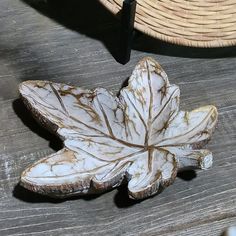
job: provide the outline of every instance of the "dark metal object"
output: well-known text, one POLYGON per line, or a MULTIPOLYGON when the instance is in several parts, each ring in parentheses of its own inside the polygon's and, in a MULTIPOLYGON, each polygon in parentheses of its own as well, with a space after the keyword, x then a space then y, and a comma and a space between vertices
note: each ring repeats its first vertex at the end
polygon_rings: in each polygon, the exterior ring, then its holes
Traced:
POLYGON ((121 26, 120 45, 120 57, 119 62, 123 64, 126 64, 130 59, 131 50, 132 46, 133 36, 134 28, 134 24, 136 8, 136 0, 124 0, 121 15, 121 26))

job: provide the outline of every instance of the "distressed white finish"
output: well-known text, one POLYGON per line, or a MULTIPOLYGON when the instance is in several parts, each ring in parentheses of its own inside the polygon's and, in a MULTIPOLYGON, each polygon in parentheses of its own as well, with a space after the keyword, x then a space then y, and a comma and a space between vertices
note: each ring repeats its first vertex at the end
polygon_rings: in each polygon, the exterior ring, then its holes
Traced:
POLYGON ((40 122, 48 126, 59 135, 64 142, 64 148, 58 152, 35 163, 23 172, 21 178, 21 184, 28 189, 44 194, 56 197, 64 197, 79 194, 100 192, 117 186, 127 181, 130 198, 139 199, 154 195, 162 187, 166 186, 173 182, 179 168, 197 168, 208 169, 212 164, 212 155, 210 151, 202 149, 195 150, 209 139, 216 124, 218 115, 215 106, 206 106, 189 112, 179 111, 179 88, 175 85, 170 85, 166 74, 157 62, 150 58, 145 58, 138 63, 130 78, 128 86, 121 90, 119 98, 114 97, 111 93, 101 87, 92 91, 61 84, 44 81, 27 81, 22 83, 19 88, 21 94, 26 104, 40 122))
POLYGON ((225 232, 223 236, 236 236, 236 226, 231 226, 233 227, 229 227, 225 232))

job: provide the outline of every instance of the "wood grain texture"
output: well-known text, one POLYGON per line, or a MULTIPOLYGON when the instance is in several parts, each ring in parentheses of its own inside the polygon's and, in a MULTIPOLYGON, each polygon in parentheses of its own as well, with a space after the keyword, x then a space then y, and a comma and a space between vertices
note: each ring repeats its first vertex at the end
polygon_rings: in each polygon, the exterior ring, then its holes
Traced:
POLYGON ((236 123, 236 48, 213 49, 199 49, 179 47, 162 43, 142 35, 136 39, 130 62, 124 66, 117 63, 113 56, 118 50, 115 40, 118 24, 95 0, 79 1, 27 0, 0 0, 0 7, 0 235, 38 235, 42 236, 55 235, 182 235, 220 235, 226 227, 236 223, 236 123), (213 150, 214 160, 213 168, 208 171, 187 172, 179 176, 175 183, 159 195, 138 203, 129 200, 125 187, 99 196, 58 201, 36 195, 17 186, 20 173, 31 163, 61 148, 61 144, 56 137, 41 128, 32 118, 18 97, 17 85, 24 80, 48 80, 67 83, 87 88, 104 87, 117 92, 123 84, 137 62, 144 56, 152 56, 162 64, 169 77, 171 83, 179 84, 181 91, 181 106, 190 110, 202 105, 211 104, 217 106, 219 111, 219 121, 218 126, 207 148, 213 150))

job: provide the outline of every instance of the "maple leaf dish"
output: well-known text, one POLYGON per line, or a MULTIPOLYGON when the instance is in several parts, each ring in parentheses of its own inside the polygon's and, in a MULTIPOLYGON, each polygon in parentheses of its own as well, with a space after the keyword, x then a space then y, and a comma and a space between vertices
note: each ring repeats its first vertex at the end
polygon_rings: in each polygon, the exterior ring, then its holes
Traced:
POLYGON ((200 148, 210 137, 216 124, 218 115, 217 110, 214 106, 209 105, 190 111, 179 111, 179 100, 180 92, 178 86, 170 84, 166 74, 159 64, 153 58, 144 58, 136 66, 128 82, 128 86, 120 91, 119 97, 115 97, 112 93, 103 88, 89 90, 64 84, 42 81, 27 81, 20 84, 19 90, 25 104, 39 122, 57 134, 63 141, 64 145, 63 149, 40 160, 28 167, 21 175, 20 184, 29 190, 53 197, 61 198, 76 195, 100 193, 123 184, 127 185, 129 197, 135 199, 142 199, 154 195, 174 181, 179 169, 192 168, 208 169, 212 164, 212 153, 208 150, 200 148))

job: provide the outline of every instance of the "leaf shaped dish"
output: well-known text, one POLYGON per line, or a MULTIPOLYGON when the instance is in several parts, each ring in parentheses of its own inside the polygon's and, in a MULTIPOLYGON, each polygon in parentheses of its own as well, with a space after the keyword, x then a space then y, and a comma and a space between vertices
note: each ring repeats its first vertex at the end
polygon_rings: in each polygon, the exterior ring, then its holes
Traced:
POLYGON ((19 89, 25 103, 36 119, 56 132, 64 142, 64 148, 56 153, 40 160, 30 166, 22 173, 20 183, 26 188, 36 192, 54 197, 60 197, 101 192, 128 182, 128 191, 130 198, 139 199, 145 198, 155 194, 164 187, 172 183, 176 177, 178 169, 187 168, 195 168, 208 169, 212 164, 212 155, 210 151, 203 149, 198 149, 209 139, 216 124, 218 115, 215 106, 205 106, 189 112, 185 111, 179 111, 179 98, 180 92, 178 86, 170 84, 166 74, 157 62, 151 58, 143 58, 135 68, 129 80, 128 86, 122 89, 118 98, 103 88, 98 88, 94 90, 87 90, 77 87, 45 81, 27 81, 20 84, 19 89))

